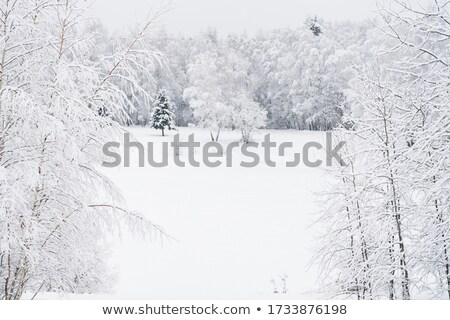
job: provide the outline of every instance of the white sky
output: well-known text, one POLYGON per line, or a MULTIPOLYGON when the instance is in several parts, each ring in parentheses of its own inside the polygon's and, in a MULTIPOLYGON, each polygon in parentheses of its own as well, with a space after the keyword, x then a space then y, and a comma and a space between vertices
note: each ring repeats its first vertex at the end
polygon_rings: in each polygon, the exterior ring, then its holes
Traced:
MULTIPOLYGON (((173 4, 175 8, 165 15, 162 21, 164 26, 171 32, 181 32, 188 35, 195 34, 209 26, 215 27, 220 33, 247 31, 251 33, 263 29, 300 25, 308 15, 317 15, 327 20, 360 20, 373 15, 376 8, 376 0, 234 0, 174 0, 173 4)), ((160 7, 164 0, 93 0, 92 10, 94 15, 99 17, 108 28, 115 29, 127 27, 144 18, 152 7, 160 7)))

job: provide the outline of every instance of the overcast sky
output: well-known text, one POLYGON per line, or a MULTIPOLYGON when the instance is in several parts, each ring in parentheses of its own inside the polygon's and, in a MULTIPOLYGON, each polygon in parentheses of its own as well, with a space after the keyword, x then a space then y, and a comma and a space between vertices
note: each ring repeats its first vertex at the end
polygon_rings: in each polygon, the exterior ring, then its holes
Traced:
MULTIPOLYGON (((179 32, 192 35, 209 26, 216 27, 220 33, 247 31, 251 33, 261 29, 266 29, 290 26, 294 27, 302 24, 308 15, 317 15, 328 20, 360 20, 373 15, 376 8, 376 0, 177 0, 173 1, 175 8, 164 16, 163 23, 168 30, 174 32, 179 32)), ((93 0, 92 13, 99 17, 107 27, 113 29, 122 28, 134 24, 136 20, 141 20, 152 7, 161 6, 162 0, 93 0)))

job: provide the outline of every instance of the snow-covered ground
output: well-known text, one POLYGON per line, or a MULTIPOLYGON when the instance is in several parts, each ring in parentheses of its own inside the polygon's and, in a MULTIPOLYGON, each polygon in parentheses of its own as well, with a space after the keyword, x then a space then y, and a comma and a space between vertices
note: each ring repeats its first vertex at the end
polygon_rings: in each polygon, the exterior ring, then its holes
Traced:
MULTIPOLYGON (((237 166, 242 157, 235 149, 233 167, 208 168, 204 166, 195 168, 188 165, 183 169, 172 164, 166 168, 154 168, 148 165, 143 168, 133 165, 129 168, 102 169, 117 185, 123 193, 130 209, 140 211, 153 222, 162 226, 176 241, 145 241, 125 230, 114 247, 111 262, 117 269, 117 284, 108 298, 127 299, 212 299, 307 298, 318 297, 314 292, 318 273, 315 265, 310 266, 317 228, 313 223, 317 216, 316 192, 322 189, 324 172, 319 168, 308 168, 303 164, 294 168, 286 168, 283 163, 290 159, 288 154, 285 160, 277 159, 277 168, 271 168, 262 163, 254 168, 244 168, 237 166), (280 292, 282 288, 281 277, 287 275, 287 294, 275 294, 272 279, 280 292)), ((293 142, 299 152, 304 143, 311 141, 325 142, 325 133, 312 132, 259 130, 254 135, 254 141, 262 142, 264 134, 270 133, 273 140, 280 142, 293 142)), ((149 141, 172 141, 175 132, 170 132, 169 136, 161 137, 159 132, 148 128, 136 127, 129 129, 135 138, 145 144, 149 141)), ((209 131, 193 128, 180 128, 178 132, 185 142, 189 133, 194 133, 197 141, 209 142, 209 131)), ((240 139, 239 131, 226 131, 221 134, 220 142, 224 145, 240 139)), ((181 159, 187 157, 187 152, 181 151, 181 159)), ((135 153, 132 159, 138 159, 135 153)))

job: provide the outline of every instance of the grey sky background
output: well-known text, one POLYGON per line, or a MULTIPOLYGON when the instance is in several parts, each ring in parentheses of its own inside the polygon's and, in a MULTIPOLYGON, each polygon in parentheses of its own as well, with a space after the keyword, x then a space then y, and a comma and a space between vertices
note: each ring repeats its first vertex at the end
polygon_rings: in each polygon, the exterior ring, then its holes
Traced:
MULTIPOLYGON (((188 35, 193 35, 208 27, 215 27, 220 33, 239 32, 245 31, 252 33, 256 31, 284 27, 295 27, 303 23, 305 18, 310 15, 317 15, 327 20, 361 20, 375 15, 376 5, 376 0, 245 0, 176 0, 172 2, 174 8, 162 18, 161 22, 170 32, 181 33, 188 35)), ((162 7, 165 2, 158 0, 93 0, 92 9, 92 14, 100 18, 109 29, 115 30, 131 26, 146 16, 151 8, 162 7)))

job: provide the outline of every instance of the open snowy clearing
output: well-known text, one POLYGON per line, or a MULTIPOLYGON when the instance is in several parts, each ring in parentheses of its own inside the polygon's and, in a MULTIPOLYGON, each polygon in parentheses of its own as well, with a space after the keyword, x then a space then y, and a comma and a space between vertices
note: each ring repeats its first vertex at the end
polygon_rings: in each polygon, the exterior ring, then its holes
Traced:
MULTIPOLYGON (((257 168, 242 168, 238 166, 240 160, 239 149, 233 153, 233 167, 209 168, 205 167, 195 168, 188 165, 184 168, 176 167, 172 162, 167 168, 139 167, 135 164, 128 168, 102 169, 117 185, 123 193, 130 209, 140 211, 153 222, 161 226, 178 241, 146 242, 124 230, 121 240, 117 240, 112 261, 117 270, 118 282, 109 298, 128 299, 217 299, 264 298, 313 298, 317 275, 316 266, 309 267, 317 229, 313 224, 316 210, 315 193, 321 190, 323 171, 301 165, 295 168, 285 168, 283 160, 278 159, 276 168, 271 168, 262 163, 257 168), (287 275, 287 294, 282 294, 282 278, 287 275), (274 294, 273 279, 280 294, 274 294)), ((293 142, 297 152, 301 150, 301 146, 308 141, 324 142, 326 136, 322 133, 260 130, 255 133, 254 140, 261 142, 265 134, 270 133, 272 140, 283 142, 293 142)), ((162 138, 156 130, 135 127, 130 130, 136 139, 145 145, 149 141, 172 141, 174 132, 162 138)), ((189 134, 194 133, 197 141, 208 142, 209 131, 193 128, 179 128, 181 141, 186 141, 189 134)), ((238 131, 226 131, 221 134, 220 142, 225 146, 229 143, 241 139, 238 131)), ((188 156, 181 150, 181 159, 188 156)), ((132 153, 132 160, 137 160, 137 155, 132 153)))

